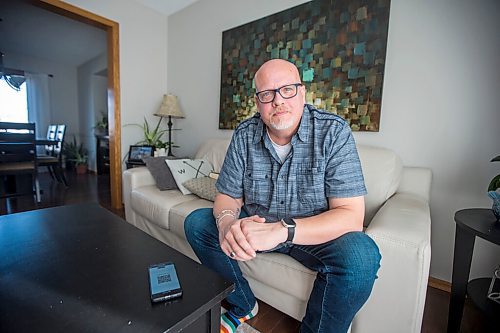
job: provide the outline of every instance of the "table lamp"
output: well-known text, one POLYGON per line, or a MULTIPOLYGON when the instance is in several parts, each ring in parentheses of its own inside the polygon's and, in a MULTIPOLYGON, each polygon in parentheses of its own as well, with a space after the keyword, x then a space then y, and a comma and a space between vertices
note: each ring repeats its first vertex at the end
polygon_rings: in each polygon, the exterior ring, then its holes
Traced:
POLYGON ((171 138, 172 124, 172 118, 186 118, 182 112, 179 107, 178 102, 177 96, 170 94, 165 94, 163 97, 162 103, 158 111, 153 114, 162 118, 168 116, 168 156, 174 156, 172 153, 172 142, 171 138))

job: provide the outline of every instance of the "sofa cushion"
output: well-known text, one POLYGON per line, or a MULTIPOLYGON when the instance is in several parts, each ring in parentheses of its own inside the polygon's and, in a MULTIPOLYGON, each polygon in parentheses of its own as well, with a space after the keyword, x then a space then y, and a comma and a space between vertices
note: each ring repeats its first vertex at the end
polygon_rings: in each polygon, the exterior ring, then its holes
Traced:
POLYGON ((210 139, 203 142, 197 152, 195 158, 200 159, 204 159, 211 163, 213 167, 215 172, 219 173, 224 161, 227 150, 230 143, 230 139, 210 139))
POLYGON ((249 276, 254 279, 290 295, 294 296, 302 301, 307 302, 309 298, 312 286, 317 273, 307 268, 291 257, 287 255, 279 253, 259 253, 255 259, 243 262, 239 262, 240 267, 245 276, 249 276))
POLYGON ((150 156, 142 158, 151 174, 155 180, 158 189, 162 191, 167 190, 177 189, 178 188, 174 178, 169 168, 165 162, 166 159, 175 159, 175 157, 162 156, 160 157, 148 157, 150 156))
POLYGON ((134 189, 131 194, 131 204, 132 208, 135 212, 161 227, 166 229, 170 229, 169 216, 169 212, 172 207, 180 203, 199 199, 194 195, 184 195, 178 190, 173 190, 161 191, 154 185, 148 185, 150 186, 145 186, 134 189))
POLYGON ((208 177, 202 177, 198 178, 194 178, 186 181, 182 185, 194 194, 200 197, 200 198, 208 200, 213 202, 216 194, 216 189, 215 187, 216 179, 208 177))
POLYGON ((194 199, 180 203, 174 206, 170 210, 169 218, 170 224, 170 231, 184 239, 186 238, 184 230, 184 221, 187 216, 193 211, 200 208, 213 208, 213 202, 203 199, 201 199, 193 195, 194 199))
POLYGON ((167 160, 165 161, 170 169, 178 187, 181 192, 186 195, 191 193, 187 188, 183 186, 184 182, 190 179, 208 176, 213 170, 211 163, 203 159, 181 159, 177 160, 167 160))
POLYGON ((365 198, 365 213, 364 226, 368 226, 375 213, 379 210, 383 203, 395 193, 401 180, 403 167, 401 159, 392 151, 388 149, 362 145, 358 145, 357 147, 362 167, 365 183, 368 193, 365 198))

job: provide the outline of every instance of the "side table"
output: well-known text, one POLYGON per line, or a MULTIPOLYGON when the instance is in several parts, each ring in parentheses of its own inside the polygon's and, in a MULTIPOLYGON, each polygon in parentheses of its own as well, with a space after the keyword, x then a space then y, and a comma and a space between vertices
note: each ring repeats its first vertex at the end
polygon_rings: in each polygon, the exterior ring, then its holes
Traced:
POLYGON ((492 313, 498 314, 497 319, 500 315, 500 305, 486 298, 486 293, 491 279, 476 279, 470 282, 468 281, 475 240, 476 235, 490 242, 500 245, 500 223, 496 219, 491 209, 481 209, 477 208, 457 211, 454 218, 456 226, 451 293, 449 309, 448 326, 448 333, 454 332, 459 332, 463 311, 465 298, 467 290, 473 303, 477 306, 491 318, 492 313))
POLYGON ((145 163, 141 161, 142 162, 134 162, 126 161, 126 169, 134 168, 135 167, 146 166, 146 164, 145 163))

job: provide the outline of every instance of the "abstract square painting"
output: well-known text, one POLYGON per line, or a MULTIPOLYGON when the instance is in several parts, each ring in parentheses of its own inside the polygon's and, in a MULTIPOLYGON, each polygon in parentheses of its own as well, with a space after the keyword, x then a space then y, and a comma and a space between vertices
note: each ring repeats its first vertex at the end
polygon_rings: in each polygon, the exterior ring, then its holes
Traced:
POLYGON ((256 71, 265 61, 276 58, 286 59, 296 65, 307 91, 306 102, 315 106, 343 117, 350 125, 353 131, 379 131, 383 81, 385 64, 390 4, 390 0, 315 0, 223 32, 222 43, 221 86, 219 124, 219 129, 234 129, 241 121, 254 115, 256 111, 254 77, 256 71))

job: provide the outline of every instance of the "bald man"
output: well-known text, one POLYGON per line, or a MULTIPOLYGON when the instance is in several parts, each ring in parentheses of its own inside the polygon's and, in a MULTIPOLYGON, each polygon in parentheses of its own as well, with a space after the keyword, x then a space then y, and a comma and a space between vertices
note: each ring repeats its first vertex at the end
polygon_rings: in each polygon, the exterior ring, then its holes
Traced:
POLYGON ((251 260, 260 252, 278 252, 291 256, 310 269, 316 271, 317 275, 301 326, 301 332, 346 332, 354 316, 370 295, 380 263, 380 253, 374 241, 362 232, 366 189, 354 140, 349 125, 340 117, 317 109, 305 103, 306 91, 296 66, 286 60, 274 59, 263 64, 255 74, 257 114, 239 125, 233 135, 216 187, 218 192, 212 209, 200 209, 191 213, 185 220, 186 237, 201 262, 235 283, 235 291, 226 298, 231 307, 221 318, 221 332, 234 332, 239 324, 255 316, 258 311, 257 301, 237 262, 251 260))

